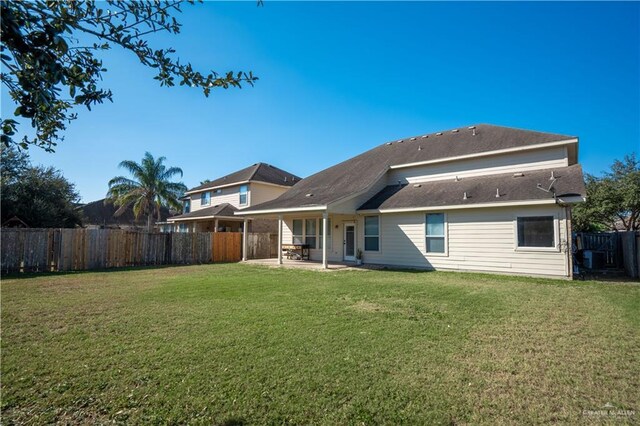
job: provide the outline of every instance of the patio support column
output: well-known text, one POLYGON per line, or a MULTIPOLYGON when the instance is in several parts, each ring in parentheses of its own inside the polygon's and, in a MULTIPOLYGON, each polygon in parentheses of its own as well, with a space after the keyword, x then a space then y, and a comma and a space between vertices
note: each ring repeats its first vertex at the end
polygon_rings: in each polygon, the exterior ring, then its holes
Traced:
POLYGON ((282 242, 283 226, 282 222, 283 220, 283 216, 279 214, 278 219, 278 237, 277 256, 278 264, 282 265, 283 264, 282 251, 282 242))
POLYGON ((328 214, 325 210, 322 217, 323 224, 322 229, 322 265, 323 269, 328 269, 327 252, 327 239, 328 231, 327 227, 328 223, 328 214))
POLYGON ((216 217, 214 224, 214 232, 218 232, 219 223, 217 218, 216 217))
POLYGON ((248 229, 248 218, 244 218, 243 228, 243 232, 242 257, 242 261, 246 261, 247 259, 247 249, 248 229))

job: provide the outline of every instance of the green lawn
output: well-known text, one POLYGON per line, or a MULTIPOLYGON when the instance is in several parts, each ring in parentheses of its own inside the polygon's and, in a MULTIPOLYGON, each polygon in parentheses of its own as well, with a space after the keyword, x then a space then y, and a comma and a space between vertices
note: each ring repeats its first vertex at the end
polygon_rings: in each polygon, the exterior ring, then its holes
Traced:
POLYGON ((487 275, 429 272, 354 271, 324 272, 274 269, 235 264, 51 275, 1 280, 2 357, 2 423, 103 423, 300 424, 533 423, 603 421, 582 415, 584 410, 597 410, 607 403, 638 413, 622 421, 640 422, 640 285, 629 283, 572 282, 487 275))

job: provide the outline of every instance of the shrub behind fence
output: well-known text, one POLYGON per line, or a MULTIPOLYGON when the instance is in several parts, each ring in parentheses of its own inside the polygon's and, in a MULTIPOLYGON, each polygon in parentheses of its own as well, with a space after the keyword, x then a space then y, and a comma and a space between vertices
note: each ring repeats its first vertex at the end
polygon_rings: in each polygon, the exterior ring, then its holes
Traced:
POLYGON ((21 229, 3 228, 0 233, 1 267, 2 273, 21 271, 57 271, 84 270, 134 266, 207 263, 217 261, 233 262, 241 259, 242 233, 214 233, 210 232, 188 233, 155 233, 110 229, 21 229))

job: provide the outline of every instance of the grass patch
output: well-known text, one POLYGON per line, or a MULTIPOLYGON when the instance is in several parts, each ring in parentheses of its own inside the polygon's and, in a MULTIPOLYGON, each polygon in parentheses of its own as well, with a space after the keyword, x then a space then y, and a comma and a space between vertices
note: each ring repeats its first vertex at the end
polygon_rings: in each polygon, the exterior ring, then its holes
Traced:
MULTIPOLYGON (((436 272, 348 271, 326 273, 231 264, 40 276, 2 280, 2 423, 93 422, 229 424, 482 423, 534 423, 590 421, 582 413, 611 403, 620 408, 640 410, 640 286, 436 272)), ((638 421, 640 414, 623 420, 638 421)))

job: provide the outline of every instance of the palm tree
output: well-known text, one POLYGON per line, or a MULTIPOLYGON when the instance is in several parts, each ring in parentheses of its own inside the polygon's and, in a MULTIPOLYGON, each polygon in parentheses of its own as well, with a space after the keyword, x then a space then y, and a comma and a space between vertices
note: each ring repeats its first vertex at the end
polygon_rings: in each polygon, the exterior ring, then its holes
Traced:
POLYGON ((155 158, 147 151, 140 164, 130 160, 122 161, 118 166, 125 169, 131 174, 132 178, 121 176, 115 177, 109 181, 109 189, 106 200, 112 202, 119 208, 114 215, 120 215, 131 206, 136 219, 143 215, 147 215, 148 220, 147 225, 150 232, 153 226, 153 216, 155 211, 157 220, 160 220, 160 206, 176 209, 180 209, 181 205, 179 199, 188 188, 181 182, 172 182, 171 178, 177 175, 183 176, 183 170, 178 167, 164 167, 165 157, 155 158))

